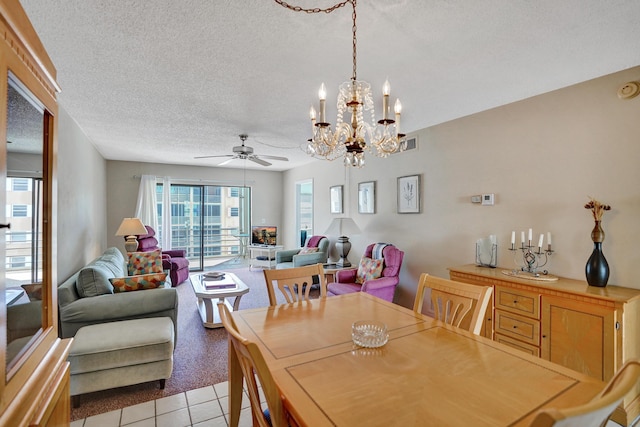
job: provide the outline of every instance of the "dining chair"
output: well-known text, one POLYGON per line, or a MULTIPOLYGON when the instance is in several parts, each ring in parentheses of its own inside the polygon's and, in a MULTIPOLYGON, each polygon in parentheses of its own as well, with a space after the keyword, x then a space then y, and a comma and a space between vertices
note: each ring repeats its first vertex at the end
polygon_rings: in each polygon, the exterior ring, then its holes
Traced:
POLYGON ((430 298, 433 306, 435 318, 453 326, 464 328, 475 334, 480 336, 484 320, 485 314, 491 298, 492 288, 487 286, 480 286, 453 281, 423 273, 420 277, 413 309, 416 313, 422 313, 425 290, 430 287, 431 291, 430 298))
POLYGON ((277 305, 275 290, 277 287, 284 296, 288 303, 298 302, 304 300, 309 300, 310 292, 312 285, 318 284, 320 288, 320 297, 325 298, 327 294, 326 290, 327 286, 322 264, 317 264, 312 265, 285 269, 277 270, 264 270, 264 275, 267 287, 270 305, 273 306, 277 305))
POLYGON ((532 421, 530 427, 596 427, 605 426, 611 415, 627 394, 640 381, 640 360, 629 359, 595 398, 583 405, 565 409, 550 408, 541 410, 532 421))
POLYGON ((253 425, 263 427, 288 427, 288 422, 281 395, 258 347, 255 343, 248 340, 240 334, 227 306, 222 302, 217 303, 222 324, 228 333, 229 339, 239 361, 249 397, 252 413, 253 425), (267 409, 263 410, 258 386, 261 386, 267 405, 267 409))

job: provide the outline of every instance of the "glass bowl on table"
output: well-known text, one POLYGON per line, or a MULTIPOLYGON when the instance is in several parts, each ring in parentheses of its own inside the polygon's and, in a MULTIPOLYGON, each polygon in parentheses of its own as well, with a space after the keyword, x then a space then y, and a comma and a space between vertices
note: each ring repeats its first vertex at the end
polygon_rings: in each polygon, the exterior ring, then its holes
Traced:
POLYGON ((361 347, 370 348, 377 348, 383 346, 387 343, 389 335, 387 329, 387 327, 385 323, 373 320, 362 320, 352 323, 352 339, 355 344, 361 347))

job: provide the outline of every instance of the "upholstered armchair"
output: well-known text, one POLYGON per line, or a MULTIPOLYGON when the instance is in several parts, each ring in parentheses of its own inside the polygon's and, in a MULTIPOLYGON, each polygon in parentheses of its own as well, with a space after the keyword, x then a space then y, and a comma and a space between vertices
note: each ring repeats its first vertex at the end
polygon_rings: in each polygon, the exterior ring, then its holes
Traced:
POLYGON ((329 243, 329 239, 324 236, 311 236, 307 241, 306 245, 302 248, 289 250, 276 251, 276 269, 298 267, 320 263, 326 263, 328 258, 329 243))
POLYGON ((345 270, 336 271, 336 281, 327 285, 328 292, 328 296, 357 292, 365 292, 371 294, 388 301, 392 302, 395 293, 395 289, 399 282, 399 274, 402 263, 404 252, 392 245, 379 243, 369 245, 365 250, 363 257, 358 268, 345 270), (382 259, 381 270, 373 274, 368 270, 371 260, 382 259), (362 280, 357 280, 359 275, 362 280))
MULTIPOLYGON (((174 287, 185 281, 189 276, 189 262, 186 256, 186 251, 181 249, 175 249, 171 250, 162 250, 162 255, 163 269, 169 271, 169 275, 171 282, 174 287)), ((145 235, 138 235, 138 252, 148 252, 160 249, 158 245, 158 241, 155 237, 155 231, 152 227, 144 225, 148 233, 145 235)))

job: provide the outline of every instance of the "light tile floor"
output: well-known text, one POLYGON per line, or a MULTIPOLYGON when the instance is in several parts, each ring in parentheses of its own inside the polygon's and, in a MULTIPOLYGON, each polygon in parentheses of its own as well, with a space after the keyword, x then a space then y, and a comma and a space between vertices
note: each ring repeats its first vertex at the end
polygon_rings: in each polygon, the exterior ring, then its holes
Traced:
MULTIPOLYGON (((118 427, 122 426, 133 427, 228 427, 228 382, 217 384, 197 389, 124 408, 71 422, 71 427, 118 427)), ((252 427, 251 411, 248 397, 245 392, 243 396, 242 408, 239 427, 252 427)))
MULTIPOLYGON (((223 427, 228 427, 228 381, 197 389, 113 411, 93 416, 72 422, 70 427, 223 427)), ((248 396, 244 392, 239 427, 252 427, 251 411, 248 396)), ((608 421, 605 427, 621 427, 616 422, 608 421)), ((636 425, 638 418, 631 424, 636 425)))

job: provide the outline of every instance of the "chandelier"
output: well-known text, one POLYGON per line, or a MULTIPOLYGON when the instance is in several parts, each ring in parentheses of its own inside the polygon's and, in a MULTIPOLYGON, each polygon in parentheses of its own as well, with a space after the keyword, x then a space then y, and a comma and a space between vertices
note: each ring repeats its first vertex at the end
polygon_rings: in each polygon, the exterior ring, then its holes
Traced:
POLYGON ((309 113, 312 126, 312 138, 307 141, 306 151, 310 156, 332 160, 343 157, 345 166, 363 167, 365 163, 365 150, 379 157, 386 157, 405 148, 405 134, 400 133, 400 118, 402 106, 399 100, 394 101, 394 118, 390 117, 389 105, 390 87, 388 80, 383 85, 382 119, 376 121, 372 91, 369 83, 357 80, 357 66, 356 55, 357 51, 356 0, 347 0, 325 9, 315 8, 308 9, 290 5, 282 0, 274 0, 280 5, 297 12, 316 13, 329 13, 348 4, 352 5, 352 53, 353 68, 351 79, 340 85, 337 101, 337 119, 335 129, 327 122, 325 112, 326 88, 323 82, 319 91, 319 112, 312 106, 309 113), (345 121, 345 113, 351 113, 350 121, 345 121))

